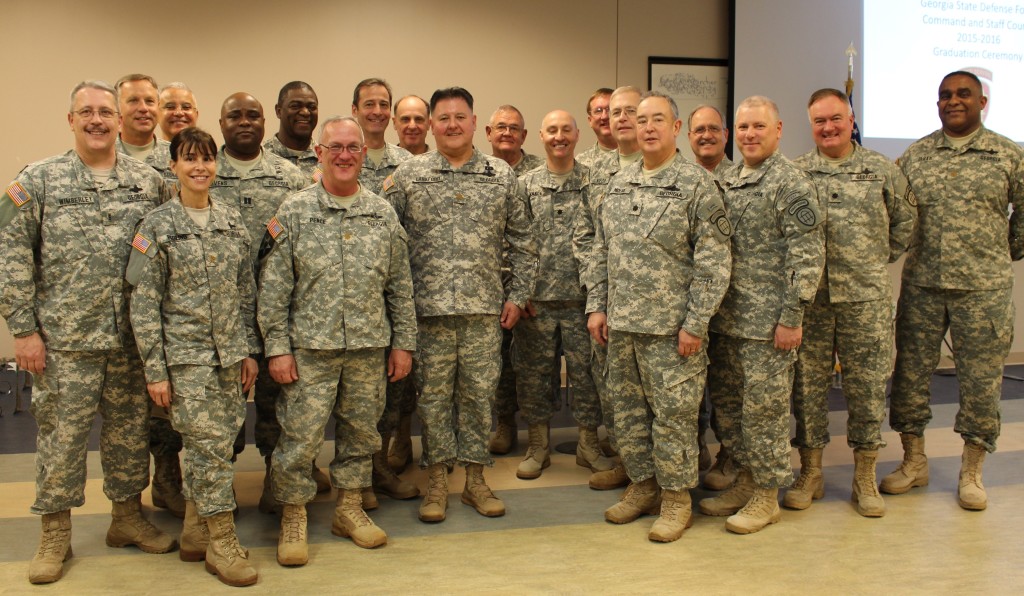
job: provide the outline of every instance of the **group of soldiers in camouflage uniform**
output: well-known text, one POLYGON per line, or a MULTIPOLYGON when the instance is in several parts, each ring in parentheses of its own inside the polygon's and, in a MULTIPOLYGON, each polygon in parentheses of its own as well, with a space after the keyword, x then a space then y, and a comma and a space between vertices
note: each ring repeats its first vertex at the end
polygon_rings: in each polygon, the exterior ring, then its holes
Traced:
POLYGON ((986 99, 977 76, 959 70, 942 79, 937 100, 942 128, 912 145, 896 164, 852 141, 853 117, 847 96, 833 88, 816 91, 807 103, 815 149, 792 162, 777 151, 783 127, 776 104, 759 95, 741 101, 732 124, 742 163, 724 157, 729 131, 718 109, 701 105, 683 121, 671 97, 630 87, 597 90, 587 102, 587 117, 598 143, 576 156, 580 130, 570 112, 553 110, 540 121, 544 159, 525 154, 526 121, 514 106, 500 106, 485 128, 493 156, 475 149, 473 96, 458 86, 397 101, 383 79, 367 79, 355 87, 351 117, 330 117, 319 127, 317 94, 300 80, 283 86, 275 109, 281 129, 265 143, 263 106, 248 93, 231 94, 221 106, 222 147, 193 125, 199 109, 188 87, 133 74, 114 85, 88 80, 73 89, 68 119, 76 138, 73 151, 25 167, 0 202, 1 312, 15 337, 17 364, 36 375, 32 409, 38 423, 36 513, 42 516, 42 540, 28 572, 32 583, 57 582, 71 553, 70 509, 84 503, 86 439, 96 410, 102 413, 103 492, 114 503, 107 544, 163 554, 179 544, 142 517, 140 495, 149 480, 147 445, 154 458, 153 502, 184 518, 180 553, 233 586, 253 585, 258 577, 234 531, 231 462, 244 445, 245 392, 255 386, 256 442, 267 466, 260 511, 281 513, 277 561, 289 567, 308 562, 306 505, 319 490, 339 489, 331 531, 369 549, 386 543, 387 536, 367 515, 381 494, 404 500, 418 497, 421 489, 398 476, 412 460, 410 414, 419 412, 428 482, 418 515, 425 523, 445 520, 452 465, 466 466, 462 501, 484 516, 503 516, 506 507, 487 485, 482 468, 515 446, 517 408, 528 425, 529 445, 515 474, 529 480, 551 465, 548 425, 557 407, 563 354, 579 433, 576 463, 591 470, 592 489, 627 488, 604 517, 615 524, 657 513, 649 539, 675 542, 693 522, 689 489, 699 485, 721 492, 697 504, 736 533, 752 533, 780 520, 779 488, 787 508, 804 509, 823 496, 822 451, 829 440, 826 396, 836 361, 842 366, 855 468, 852 495, 858 514, 884 516, 882 493, 899 494, 929 482, 923 432, 930 419, 928 381, 948 329, 961 385, 961 407, 954 426, 965 442, 957 496, 965 510, 987 507, 981 464, 998 437, 1001 373, 1013 332, 1011 259, 1023 258, 1024 151, 981 124, 986 99), (878 484, 875 474, 894 338, 897 347, 889 422, 901 435, 905 459, 878 484), (335 415, 335 455, 327 477, 315 463, 329 415, 335 415), (888 264, 907 254, 894 328, 888 264), (696 162, 684 160, 675 145, 685 123, 696 162), (713 466, 704 436, 710 425, 721 445, 713 466), (800 475, 792 480, 790 443, 800 451, 800 475), (798 431, 790 442, 788 428, 791 398, 798 431), (383 141, 393 121, 401 147, 383 141))

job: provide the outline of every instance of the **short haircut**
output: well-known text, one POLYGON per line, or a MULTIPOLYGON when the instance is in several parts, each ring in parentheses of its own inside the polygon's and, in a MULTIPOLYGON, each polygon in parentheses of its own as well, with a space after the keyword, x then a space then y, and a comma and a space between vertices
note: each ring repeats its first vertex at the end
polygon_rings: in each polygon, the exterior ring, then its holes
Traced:
POLYGON ((611 94, 610 99, 622 94, 627 93, 634 93, 638 95, 642 95, 643 91, 633 86, 628 85, 624 86, 621 86, 615 89, 611 94))
POLYGON ((359 100, 359 96, 362 89, 367 87, 376 86, 381 86, 385 88, 388 94, 388 101, 391 102, 392 96, 392 90, 389 84, 384 79, 378 78, 368 78, 359 82, 354 89, 352 105, 358 106, 359 100))
POLYGON ((119 92, 122 86, 122 85, 129 82, 146 81, 150 83, 156 91, 160 89, 155 79, 148 75, 135 73, 133 74, 126 75, 117 80, 114 86, 119 92))
POLYGON ((978 88, 983 91, 983 86, 980 79, 977 75, 973 73, 968 71, 958 70, 949 73, 943 77, 940 83, 944 82, 948 79, 955 76, 962 76, 967 77, 974 81, 975 84, 977 84, 978 88))
POLYGON ((473 108, 473 97, 469 91, 461 87, 455 87, 441 88, 436 90, 431 96, 429 104, 429 109, 432 114, 435 110, 437 103, 442 100, 461 99, 465 101, 472 112, 473 108))
POLYGON ((609 96, 613 93, 613 89, 605 87, 596 89, 588 100, 586 106, 586 112, 589 116, 591 113, 591 109, 592 103, 596 98, 606 96, 611 97, 609 96))
POLYGON ((161 94, 166 90, 171 89, 177 89, 186 91, 192 94, 192 90, 184 83, 179 81, 175 81, 166 84, 159 90, 161 94))
POLYGON ((651 98, 661 98, 667 100, 670 105, 673 117, 673 122, 679 119, 679 112, 678 107, 674 99, 670 96, 660 91, 645 91, 641 96, 641 102, 646 99, 651 98))
POLYGON ((350 122, 354 124, 359 133, 360 143, 364 145, 365 141, 362 129, 357 119, 352 116, 346 116, 336 115, 330 117, 320 124, 320 130, 317 139, 322 139, 325 132, 328 126, 341 122, 350 122))
POLYGON ((743 100, 737 107, 737 114, 740 109, 747 107, 759 107, 764 106, 768 107, 776 122, 781 121, 779 110, 777 104, 768 97, 760 95, 754 95, 743 100))
POLYGON ((424 99, 417 95, 411 94, 403 97, 396 102, 395 102, 393 107, 395 115, 397 116, 397 109, 398 105, 407 99, 412 98, 418 99, 421 103, 422 102, 427 111, 427 116, 430 117, 431 111, 431 107, 429 103, 424 99))
POLYGON ((497 116, 501 112, 514 112, 524 124, 525 128, 525 119, 522 113, 519 109, 514 106, 510 104, 505 104, 500 106, 495 110, 490 119, 489 122, 493 122, 497 116))
POLYGON ((216 158, 217 152, 217 144, 213 137, 205 131, 196 127, 188 127, 181 130, 171 138, 169 149, 171 161, 177 161, 179 157, 190 151, 194 151, 208 158, 216 158))
POLYGON ((312 87, 307 83, 303 81, 292 81, 287 83, 280 89, 277 102, 277 106, 281 106, 287 93, 292 90, 303 89, 308 89, 315 97, 316 94, 312 87))
POLYGON ((74 111, 75 98, 76 94, 81 90, 86 88, 104 91, 112 95, 114 100, 115 105, 119 105, 119 96, 117 90, 108 83, 101 80, 86 80, 77 84, 72 90, 70 94, 70 103, 69 112, 74 111))
POLYGON ((692 110, 688 116, 687 123, 687 131, 691 128, 692 119, 695 114, 699 111, 703 109, 710 109, 714 111, 719 117, 724 127, 725 127, 725 119, 720 110, 716 107, 712 105, 708 104, 701 104, 692 110))
POLYGON ((817 102, 828 97, 834 97, 838 99, 844 104, 849 105, 849 99, 847 95, 838 89, 830 88, 823 88, 814 92, 810 97, 807 105, 808 109, 817 102))

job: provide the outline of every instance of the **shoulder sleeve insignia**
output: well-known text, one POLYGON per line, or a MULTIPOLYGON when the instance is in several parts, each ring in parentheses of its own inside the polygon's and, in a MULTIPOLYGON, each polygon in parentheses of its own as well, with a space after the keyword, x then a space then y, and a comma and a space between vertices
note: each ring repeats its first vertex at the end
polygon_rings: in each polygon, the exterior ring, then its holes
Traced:
POLYGON ((131 244, 133 248, 137 250, 143 254, 147 254, 148 249, 151 245, 151 241, 146 238, 140 233, 136 233, 133 239, 131 244))
POLYGON ((280 235, 283 230, 283 227, 275 215, 269 222, 267 226, 267 230, 271 237, 275 239, 280 235))
POLYGON ((7 194, 17 207, 21 207, 28 202, 32 199, 22 185, 18 182, 13 182, 7 189, 7 194))
POLYGON ((389 175, 384 181, 382 187, 382 192, 387 192, 390 188, 394 186, 393 175, 389 175))

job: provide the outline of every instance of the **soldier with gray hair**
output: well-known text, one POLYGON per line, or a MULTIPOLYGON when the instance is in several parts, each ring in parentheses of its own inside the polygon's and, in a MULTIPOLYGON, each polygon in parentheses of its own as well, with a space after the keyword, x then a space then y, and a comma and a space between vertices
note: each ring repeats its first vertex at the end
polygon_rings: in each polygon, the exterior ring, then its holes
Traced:
POLYGON ((199 115, 197 104, 192 91, 185 83, 175 81, 167 84, 160 89, 158 109, 160 130, 163 140, 170 141, 177 132, 191 126, 195 126, 199 115))
POLYGON ((0 263, 0 312, 14 337, 16 364, 35 376, 31 410, 38 425, 36 453, 36 498, 30 511, 42 518, 42 539, 29 567, 29 582, 46 584, 61 579, 64 561, 71 557, 71 508, 85 504, 87 438, 97 411, 103 414, 100 442, 104 495, 113 502, 112 521, 105 539, 109 547, 136 546, 148 553, 166 553, 176 548, 176 541, 141 517, 141 494, 149 479, 148 434, 149 406, 139 353, 134 349, 128 310, 129 287, 124 280, 132 233, 142 216, 165 200, 164 181, 155 170, 133 159, 117 155, 115 145, 120 123, 116 90, 104 81, 84 81, 72 89, 67 119, 76 140, 72 150, 25 167, 12 182, 0 202, 0 250, 6 256, 0 263))
POLYGON ((290 196, 268 224, 262 252, 266 253, 259 292, 258 318, 264 337, 270 373, 283 388, 277 412, 282 431, 273 455, 273 489, 276 500, 284 504, 277 556, 283 566, 305 565, 308 560, 306 503, 313 499, 318 489, 309 474, 309 463, 322 446, 322 430, 332 412, 336 419, 335 457, 330 466, 331 484, 339 489, 331 533, 350 538, 360 547, 371 548, 385 544, 388 536, 364 513, 363 490, 371 485, 372 458, 380 446, 376 425, 384 409, 386 381, 397 381, 409 375, 416 343, 416 323, 406 234, 389 204, 359 183, 359 172, 366 150, 358 122, 350 117, 335 117, 324 122, 316 149, 323 175, 319 183, 290 196))
POLYGON ((721 180, 725 190, 725 203, 733 229, 732 242, 733 268, 730 286, 710 326, 708 386, 723 444, 735 459, 740 470, 733 485, 719 496, 700 500, 699 509, 706 515, 727 516, 726 529, 736 533, 754 533, 781 519, 777 491, 792 481, 788 439, 789 406, 797 351, 802 339, 804 310, 814 297, 824 266, 823 220, 815 188, 807 176, 777 151, 783 128, 776 104, 764 96, 746 98, 736 111, 735 132, 744 160, 726 171, 721 180))
POLYGON ((661 513, 647 535, 654 542, 677 541, 692 521, 690 490, 698 483, 696 428, 699 403, 704 394, 707 362, 707 327, 729 284, 731 261, 729 243, 731 230, 719 188, 708 173, 679 156, 675 143, 682 126, 675 101, 659 93, 646 93, 637 107, 636 126, 643 154, 642 162, 626 167, 612 178, 596 219, 593 258, 594 282, 588 293, 588 329, 596 342, 608 345, 608 392, 613 402, 617 444, 631 482, 621 500, 605 512, 607 522, 630 523, 643 514, 661 513))

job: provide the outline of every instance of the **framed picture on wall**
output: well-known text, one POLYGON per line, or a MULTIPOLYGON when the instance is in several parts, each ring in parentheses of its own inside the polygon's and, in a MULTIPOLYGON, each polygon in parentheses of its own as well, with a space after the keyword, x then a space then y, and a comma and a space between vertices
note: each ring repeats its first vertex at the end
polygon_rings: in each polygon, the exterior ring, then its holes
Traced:
MULTIPOLYGON (((650 56, 648 60, 648 89, 666 94, 672 97, 676 102, 683 125, 682 131, 677 139, 677 146, 683 156, 692 161, 694 157, 689 145, 686 122, 689 114, 697 107, 704 104, 714 105, 722 113, 728 126, 731 119, 730 69, 728 60, 650 56)), ((726 147, 727 156, 732 154, 732 138, 730 134, 726 147)))

